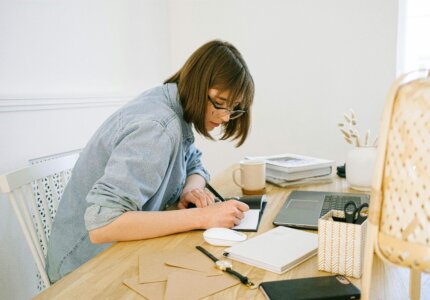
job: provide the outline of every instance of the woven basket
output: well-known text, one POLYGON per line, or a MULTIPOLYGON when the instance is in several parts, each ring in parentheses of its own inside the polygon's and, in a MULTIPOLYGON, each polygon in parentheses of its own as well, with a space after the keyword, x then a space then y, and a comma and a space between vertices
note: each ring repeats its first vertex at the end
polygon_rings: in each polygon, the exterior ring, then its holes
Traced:
POLYGON ((360 278, 362 274, 362 269, 364 252, 364 248, 367 230, 367 220, 360 224, 353 224, 333 221, 332 217, 345 218, 344 211, 332 210, 319 219, 318 226, 318 269, 320 270, 356 278, 360 278))

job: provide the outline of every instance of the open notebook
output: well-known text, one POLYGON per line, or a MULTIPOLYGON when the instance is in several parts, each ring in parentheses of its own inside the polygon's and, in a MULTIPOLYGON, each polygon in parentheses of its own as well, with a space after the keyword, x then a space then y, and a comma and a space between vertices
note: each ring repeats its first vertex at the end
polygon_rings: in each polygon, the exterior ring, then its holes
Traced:
POLYGON ((266 195, 257 195, 253 196, 241 196, 239 200, 249 205, 249 211, 245 212, 245 216, 242 220, 240 224, 232 228, 233 229, 239 231, 257 231, 260 223, 260 221, 267 203, 266 199, 266 195))

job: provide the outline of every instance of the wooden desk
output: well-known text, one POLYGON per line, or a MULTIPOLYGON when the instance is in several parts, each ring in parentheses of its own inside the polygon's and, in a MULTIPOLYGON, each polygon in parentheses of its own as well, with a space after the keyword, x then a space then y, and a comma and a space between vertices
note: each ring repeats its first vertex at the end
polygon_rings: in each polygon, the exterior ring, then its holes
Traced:
MULTIPOLYGON (((123 242, 115 244, 37 296, 35 299, 145 299, 121 283, 125 278, 138 277, 138 255, 156 251, 182 248, 195 252, 194 246, 202 244, 210 251, 220 256, 224 248, 211 246, 204 243, 201 230, 134 242, 123 242)), ((397 268, 382 264, 380 260, 375 257, 371 299, 408 299, 409 270, 397 268)), ((234 262, 234 268, 251 278, 255 282, 316 276, 327 276, 331 273, 317 271, 317 258, 316 256, 281 275, 236 262, 234 262)), ((267 184, 268 203, 258 234, 273 228, 272 221, 280 209, 291 189, 280 188, 267 184)), ((252 290, 242 285, 238 285, 209 297, 209 299, 265 299, 258 289, 252 290)), ((212 183, 222 195, 241 195, 240 189, 233 184, 231 180, 232 167, 212 179, 212 183)), ((311 186, 303 186, 298 188, 305 190, 336 191, 353 192, 343 179, 335 178, 334 183, 311 186)), ((430 299, 430 275, 422 275, 422 299, 430 299)), ((360 288, 360 279, 350 278, 353 283, 360 288)), ((254 236, 258 233, 248 233, 248 237, 254 236)))

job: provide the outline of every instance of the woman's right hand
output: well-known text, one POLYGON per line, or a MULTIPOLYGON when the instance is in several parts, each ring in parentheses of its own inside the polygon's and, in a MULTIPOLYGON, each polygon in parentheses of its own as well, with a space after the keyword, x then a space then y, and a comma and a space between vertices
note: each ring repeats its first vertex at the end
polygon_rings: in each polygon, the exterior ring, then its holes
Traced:
POLYGON ((202 219, 202 229, 205 229, 215 227, 223 227, 230 228, 235 226, 239 224, 244 217, 244 212, 249 211, 249 206, 242 202, 235 200, 228 200, 230 201, 220 202, 199 209, 199 215, 202 219))

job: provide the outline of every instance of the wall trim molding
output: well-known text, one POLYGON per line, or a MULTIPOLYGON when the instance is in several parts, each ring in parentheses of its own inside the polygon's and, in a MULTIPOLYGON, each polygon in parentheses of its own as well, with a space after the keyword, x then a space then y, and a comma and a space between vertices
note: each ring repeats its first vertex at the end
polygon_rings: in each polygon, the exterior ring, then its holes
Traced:
POLYGON ((50 97, 16 97, 12 98, 0 97, 0 113, 9 112, 31 111, 50 110, 60 110, 67 109, 86 108, 113 106, 120 106, 131 100, 133 97, 121 96, 106 97, 102 96, 92 97, 50 97))

